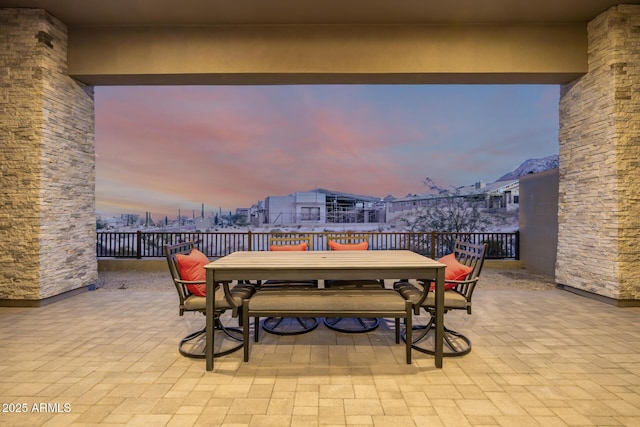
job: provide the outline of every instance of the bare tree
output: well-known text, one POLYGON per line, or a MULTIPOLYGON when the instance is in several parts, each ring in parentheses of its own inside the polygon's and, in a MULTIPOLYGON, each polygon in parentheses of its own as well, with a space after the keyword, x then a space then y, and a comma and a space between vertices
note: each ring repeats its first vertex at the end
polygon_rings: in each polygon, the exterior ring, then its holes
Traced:
POLYGON ((432 198, 428 200, 427 206, 420 207, 402 217, 402 221, 411 232, 429 232, 433 231, 444 232, 473 232, 484 231, 489 227, 495 224, 487 215, 482 215, 479 206, 479 200, 484 200, 484 196, 462 195, 459 188, 445 189, 438 186, 432 179, 427 177, 423 182, 429 188, 432 198))

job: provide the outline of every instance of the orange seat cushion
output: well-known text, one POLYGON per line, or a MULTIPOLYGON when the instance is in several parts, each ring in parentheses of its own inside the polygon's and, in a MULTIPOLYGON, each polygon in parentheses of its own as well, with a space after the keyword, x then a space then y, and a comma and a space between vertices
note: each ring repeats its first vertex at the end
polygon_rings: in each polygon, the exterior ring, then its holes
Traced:
MULTIPOLYGON (((458 262, 453 252, 440 258, 437 261, 446 265, 445 272, 445 290, 451 289, 457 285, 456 283, 447 283, 447 280, 463 280, 472 272, 473 268, 462 264, 458 262)), ((431 291, 435 288, 434 284, 431 285, 431 291)))
POLYGON ((331 250, 339 251, 342 250, 367 250, 368 248, 368 243, 369 242, 365 241, 355 244, 343 244, 333 241, 329 241, 329 246, 331 250))
POLYGON ((270 247, 270 251, 306 251, 308 248, 307 242, 303 242, 297 245, 271 245, 270 247))
MULTIPOLYGON (((179 273, 182 280, 189 281, 197 281, 206 282, 206 272, 204 268, 210 262, 205 254, 194 248, 189 255, 177 254, 176 257, 179 273)), ((203 284, 187 284, 186 286, 189 292, 195 295, 202 296, 206 296, 206 284, 202 283, 203 284)))

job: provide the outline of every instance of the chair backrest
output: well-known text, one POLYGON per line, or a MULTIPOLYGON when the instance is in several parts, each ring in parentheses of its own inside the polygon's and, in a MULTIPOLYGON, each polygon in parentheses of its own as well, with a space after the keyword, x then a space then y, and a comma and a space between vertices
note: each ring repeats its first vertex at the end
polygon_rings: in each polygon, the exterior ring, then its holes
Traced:
POLYGON ((327 250, 331 249, 328 243, 332 241, 342 244, 355 244, 365 242, 369 243, 369 234, 340 233, 326 233, 327 250))
POLYGON ((312 240, 310 235, 301 234, 300 235, 284 237, 278 237, 278 235, 269 237, 269 246, 278 246, 297 245, 303 243, 307 243, 307 250, 312 250, 312 240))
POLYGON ((170 273, 179 296, 180 304, 180 315, 182 315, 186 309, 185 306, 185 301, 188 296, 190 296, 190 293, 184 284, 180 282, 182 280, 179 271, 177 260, 177 254, 181 254, 186 255, 190 254, 194 247, 193 241, 169 245, 165 244, 164 249, 169 268, 170 273))
POLYGON ((455 257, 460 263, 473 268, 468 279, 472 279, 479 276, 482 269, 487 249, 487 245, 485 243, 477 244, 456 240, 454 248, 455 257))
POLYGON ((453 289, 458 292, 464 295, 467 301, 467 310, 470 315, 471 311, 471 300, 473 292, 478 281, 484 263, 487 246, 485 243, 477 244, 456 240, 454 248, 455 257, 460 263, 472 268, 472 270, 466 278, 465 283, 456 285, 453 289))

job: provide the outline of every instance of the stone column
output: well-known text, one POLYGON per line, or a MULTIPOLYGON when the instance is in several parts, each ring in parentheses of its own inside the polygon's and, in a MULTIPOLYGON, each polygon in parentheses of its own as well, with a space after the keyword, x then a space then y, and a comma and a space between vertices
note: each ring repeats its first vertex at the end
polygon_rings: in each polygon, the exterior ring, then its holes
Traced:
POLYGON ((640 94, 640 5, 620 5, 611 8, 588 24, 588 74, 562 88, 560 104, 560 133, 559 227, 556 272, 556 281, 573 289, 597 295, 618 305, 640 305, 640 286, 637 269, 640 265, 640 94))
POLYGON ((30 9, 0 9, 0 146, 0 283, 0 305, 39 305, 69 291, 79 290, 95 282, 97 278, 95 223, 95 173, 93 88, 85 86, 67 76, 67 27, 44 10, 30 9))

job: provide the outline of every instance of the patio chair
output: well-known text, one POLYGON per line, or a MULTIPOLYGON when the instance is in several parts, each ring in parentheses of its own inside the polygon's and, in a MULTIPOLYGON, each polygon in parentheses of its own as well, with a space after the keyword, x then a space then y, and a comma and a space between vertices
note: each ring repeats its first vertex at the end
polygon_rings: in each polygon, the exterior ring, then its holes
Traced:
MULTIPOLYGON (((313 317, 306 318, 300 317, 293 318, 283 317, 267 317, 262 322, 262 328, 267 332, 274 334, 283 336, 288 335, 297 335, 309 332, 315 329, 318 325, 318 319, 313 317)), ((300 235, 284 237, 270 236, 269 241, 270 251, 303 251, 310 250, 312 246, 311 236, 305 235, 300 235)), ((269 280, 260 285, 260 291, 276 290, 295 287, 295 289, 308 288, 318 288, 317 281, 269 280)))
MULTIPOLYGON (((362 333, 371 331, 375 329, 379 326, 380 322, 379 318, 325 318, 324 322, 327 327, 336 331, 348 333, 362 333)), ((327 249, 336 251, 351 250, 369 250, 368 234, 339 233, 326 235, 327 243, 327 249)), ((380 280, 373 279, 369 280, 325 280, 325 288, 338 289, 384 289, 384 281, 380 280)))
MULTIPOLYGON (((444 313, 453 310, 466 310, 469 315, 472 311, 472 296, 478 281, 483 265, 487 248, 487 244, 474 244, 456 240, 453 253, 438 259, 438 261, 446 264, 445 275, 444 313)), ((412 283, 406 280, 394 283, 394 288, 406 299, 411 301, 415 315, 419 314, 421 307, 430 316, 426 325, 414 325, 412 329, 413 339, 412 347, 417 350, 430 355, 435 354, 434 340, 435 332, 435 298, 433 290, 434 282, 421 283, 412 283)), ((462 334, 444 326, 444 357, 461 356, 467 354, 471 351, 471 340, 462 334)))
MULTIPOLYGON (((206 314, 206 284, 204 267, 209 261, 206 255, 194 248, 192 241, 170 245, 163 245, 170 272, 179 297, 179 315, 183 316, 184 312, 193 312, 206 314)), ((255 291, 255 286, 248 284, 238 284, 231 288, 231 302, 227 300, 222 289, 216 289, 215 296, 215 308, 214 323, 216 331, 214 357, 224 356, 240 349, 243 345, 242 329, 236 327, 225 327, 220 318, 225 311, 232 310, 232 316, 241 319, 239 311, 245 298, 249 298, 255 291)), ((206 327, 184 337, 180 342, 178 348, 181 355, 192 358, 205 358, 206 327)))

